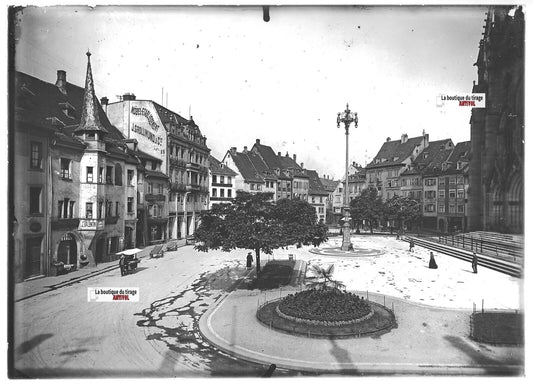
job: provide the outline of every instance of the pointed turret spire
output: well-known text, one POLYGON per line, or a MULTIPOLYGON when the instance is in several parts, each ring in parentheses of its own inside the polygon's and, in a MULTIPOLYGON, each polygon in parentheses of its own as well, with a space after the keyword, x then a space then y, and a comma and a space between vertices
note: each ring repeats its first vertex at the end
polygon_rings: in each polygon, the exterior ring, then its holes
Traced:
POLYGON ((88 59, 85 87, 80 125, 74 132, 89 131, 98 131, 106 133, 108 132, 101 123, 99 117, 98 105, 94 90, 94 84, 92 74, 90 59, 91 54, 88 50, 87 55, 88 59))

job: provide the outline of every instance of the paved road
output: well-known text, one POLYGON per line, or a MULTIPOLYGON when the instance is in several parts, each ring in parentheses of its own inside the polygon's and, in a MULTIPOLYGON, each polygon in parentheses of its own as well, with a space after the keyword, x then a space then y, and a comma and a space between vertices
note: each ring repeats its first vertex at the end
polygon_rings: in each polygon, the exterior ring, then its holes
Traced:
POLYGON ((152 377, 228 375, 234 374, 256 376, 262 375, 266 367, 234 359, 214 349, 203 341, 197 330, 198 317, 214 302, 225 293, 238 278, 247 274, 244 264, 244 251, 225 253, 218 252, 196 253, 190 247, 184 247, 175 252, 170 252, 160 259, 143 259, 136 273, 122 277, 117 269, 84 281, 15 303, 15 367, 23 376, 38 377, 81 377, 148 376, 152 377), (87 301, 87 287, 140 287, 140 302, 107 303, 87 301))

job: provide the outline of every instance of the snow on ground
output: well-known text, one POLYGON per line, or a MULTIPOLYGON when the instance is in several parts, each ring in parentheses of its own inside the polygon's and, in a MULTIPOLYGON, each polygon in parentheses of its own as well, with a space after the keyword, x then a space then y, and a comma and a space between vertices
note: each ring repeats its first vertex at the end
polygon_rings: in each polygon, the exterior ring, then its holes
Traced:
MULTIPOLYGON (((522 279, 516 278, 479 266, 477 274, 473 274, 470 263, 442 254, 433 252, 439 269, 428 269, 430 250, 416 246, 413 252, 409 252, 409 244, 394 237, 376 236, 352 236, 351 240, 356 248, 380 249, 386 253, 372 257, 346 257, 324 256, 311 253, 309 247, 275 251, 274 258, 287 258, 288 253, 295 253, 297 259, 301 259, 310 264, 328 265, 335 264, 333 279, 343 282, 350 291, 367 291, 400 298, 417 303, 433 306, 458 309, 472 309, 474 302, 477 309, 481 309, 483 301, 485 309, 523 309, 521 303, 522 279)), ((320 247, 340 246, 341 239, 337 237, 331 239, 320 247)))

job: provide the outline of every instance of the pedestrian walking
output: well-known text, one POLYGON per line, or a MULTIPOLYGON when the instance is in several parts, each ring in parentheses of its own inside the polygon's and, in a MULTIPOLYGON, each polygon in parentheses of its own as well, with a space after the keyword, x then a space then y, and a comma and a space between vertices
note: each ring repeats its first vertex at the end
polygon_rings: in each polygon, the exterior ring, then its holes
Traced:
POLYGON ((434 256, 433 252, 430 252, 430 256, 429 267, 431 269, 437 269, 438 267, 438 266, 434 258, 434 256))
POLYGON ((414 241, 411 239, 409 243, 409 252, 412 252, 415 245, 414 241))
POLYGON ((472 269, 474 274, 477 274, 477 271, 478 259, 477 255, 474 251, 472 259, 472 269))
POLYGON ((247 259, 246 266, 247 268, 251 268, 252 267, 253 257, 251 252, 249 252, 246 258, 247 259))

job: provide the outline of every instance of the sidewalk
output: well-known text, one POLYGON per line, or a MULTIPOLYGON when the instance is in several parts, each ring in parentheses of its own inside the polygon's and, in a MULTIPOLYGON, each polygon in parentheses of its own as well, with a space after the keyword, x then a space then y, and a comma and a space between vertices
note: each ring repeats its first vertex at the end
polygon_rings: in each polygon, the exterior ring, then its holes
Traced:
MULTIPOLYGON (((118 265, 118 259, 110 262, 100 263, 95 267, 82 268, 63 275, 56 276, 42 277, 24 281, 15 284, 14 295, 15 302, 66 286, 88 278, 108 272, 119 268, 118 265)), ((154 246, 147 246, 137 255, 141 260, 149 257, 149 255, 154 246)), ((186 245, 186 239, 172 240, 178 244, 178 249, 186 245)))
MULTIPOLYGON (((417 304, 396 298, 386 297, 387 308, 393 306, 399 327, 380 336, 345 339, 310 338, 295 336, 271 329, 257 321, 256 314, 259 305, 280 296, 280 290, 262 291, 237 290, 224 298, 201 317, 199 324, 200 330, 205 339, 221 350, 239 358, 266 365, 274 364, 282 368, 317 373, 380 374, 485 375, 522 375, 524 370, 522 360, 524 353, 523 347, 491 346, 477 343, 469 339, 469 311, 437 308, 417 304)), ((369 299, 383 304, 383 295, 369 294, 369 299)), ((289 293, 287 287, 281 296, 289 293)))

